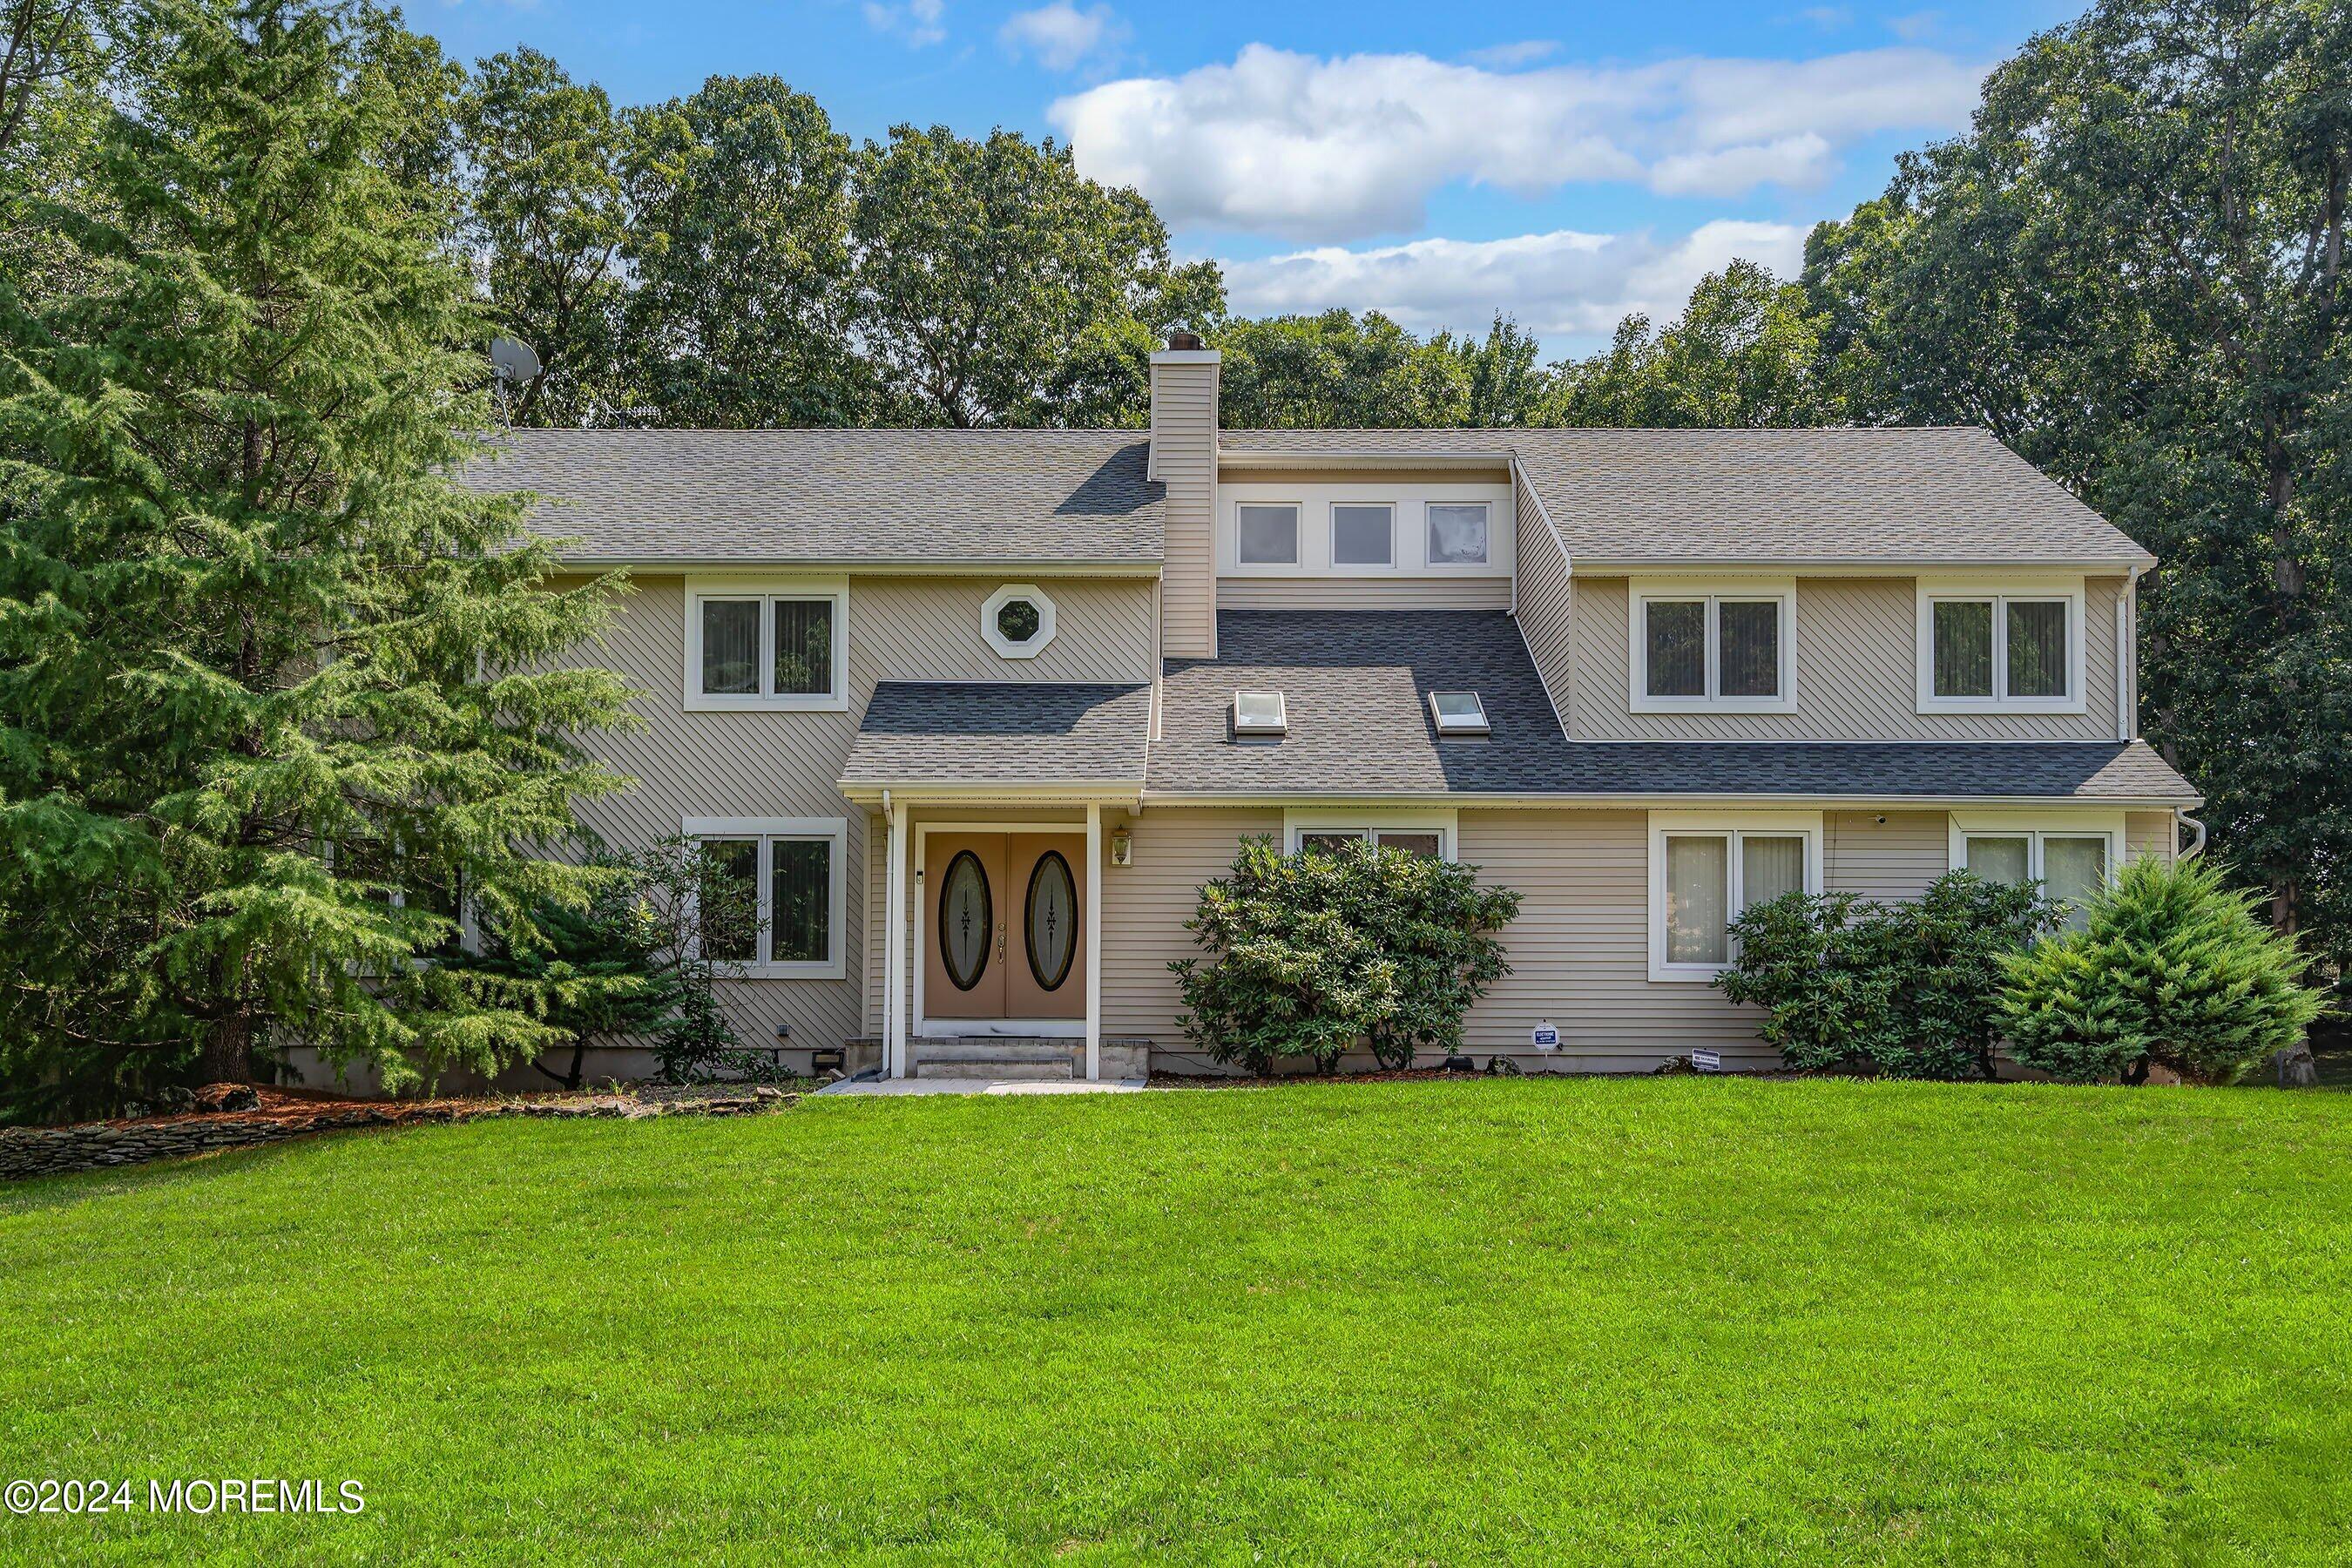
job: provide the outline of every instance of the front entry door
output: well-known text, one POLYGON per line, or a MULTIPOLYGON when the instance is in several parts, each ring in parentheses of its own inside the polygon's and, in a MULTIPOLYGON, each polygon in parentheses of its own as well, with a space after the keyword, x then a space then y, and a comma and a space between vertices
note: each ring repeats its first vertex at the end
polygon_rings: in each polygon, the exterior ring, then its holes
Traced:
POLYGON ((1086 1012, 1082 896, 1084 837, 1056 833, 927 834, 923 885, 926 907, 924 1015, 927 1019, 979 1023, 992 1020, 1050 1021, 1082 1019, 1086 1012))

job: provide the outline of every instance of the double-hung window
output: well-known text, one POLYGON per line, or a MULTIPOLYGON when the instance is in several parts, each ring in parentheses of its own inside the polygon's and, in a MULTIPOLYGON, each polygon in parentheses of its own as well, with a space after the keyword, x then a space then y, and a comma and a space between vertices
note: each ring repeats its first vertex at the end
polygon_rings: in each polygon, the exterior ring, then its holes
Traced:
POLYGON ((1954 814, 1950 830, 1950 864, 1990 881, 2012 884, 2038 882, 2044 896, 2066 907, 2065 925, 2074 930, 2083 926, 2086 900, 2105 885, 2123 852, 2125 828, 2114 813, 2072 822, 2058 818, 1985 813, 1954 814))
POLYGON ((2084 712, 2084 605, 2081 584, 1997 589, 1923 583, 1919 590, 1917 626, 1917 709, 1919 712, 2084 712))
POLYGON ((847 589, 840 584, 759 584, 713 580, 690 582, 688 587, 685 701, 689 710, 763 708, 840 710, 845 707, 847 589))
POLYGON ((1712 586, 1663 583, 1633 584, 1630 595, 1631 677, 1628 705, 1636 712, 1694 710, 1761 712, 1793 711, 1794 584, 1787 583, 1712 586))
POLYGON ((1818 893, 1822 887, 1822 819, 1818 813, 1769 812, 1725 815, 1692 812, 1654 812, 1650 818, 1650 964, 1652 980, 1709 980, 1733 961, 1736 950, 1727 927, 1745 910, 1790 892, 1818 893))
POLYGON ((731 905, 753 910, 752 928, 705 932, 700 952, 751 978, 840 978, 844 973, 842 919, 845 905, 846 822, 839 818, 687 818, 683 833, 704 845, 707 875, 733 883, 731 905))

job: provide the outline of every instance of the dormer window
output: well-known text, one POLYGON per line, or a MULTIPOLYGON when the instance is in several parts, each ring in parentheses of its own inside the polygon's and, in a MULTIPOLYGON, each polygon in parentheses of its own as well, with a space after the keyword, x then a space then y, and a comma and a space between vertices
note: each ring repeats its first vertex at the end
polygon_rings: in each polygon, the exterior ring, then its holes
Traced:
POLYGON ((1440 737, 1482 737, 1490 734, 1490 726, 1478 694, 1472 690, 1439 690, 1431 692, 1429 700, 1435 728, 1440 737))
POLYGON ((1297 565, 1299 562, 1299 507, 1295 504, 1244 503, 1236 507, 1236 539, 1238 562, 1245 565, 1297 565))
POLYGON ((1236 738, 1279 738, 1286 734, 1286 710, 1283 693, 1276 691, 1235 691, 1233 709, 1233 731, 1236 738))
POLYGON ((1629 595, 1631 658, 1629 709, 1634 713, 1689 710, 1732 712, 1788 712, 1795 710, 1793 689, 1796 595, 1792 581, 1705 583, 1658 580, 1633 583, 1629 595))

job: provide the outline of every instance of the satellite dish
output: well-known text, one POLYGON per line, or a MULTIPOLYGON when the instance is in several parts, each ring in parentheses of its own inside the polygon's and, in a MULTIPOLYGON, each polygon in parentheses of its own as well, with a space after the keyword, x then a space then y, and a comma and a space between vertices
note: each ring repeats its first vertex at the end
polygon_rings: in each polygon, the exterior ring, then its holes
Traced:
POLYGON ((541 372, 541 362, 531 348, 519 340, 502 336, 492 339, 490 355, 496 374, 502 382, 529 382, 541 372))

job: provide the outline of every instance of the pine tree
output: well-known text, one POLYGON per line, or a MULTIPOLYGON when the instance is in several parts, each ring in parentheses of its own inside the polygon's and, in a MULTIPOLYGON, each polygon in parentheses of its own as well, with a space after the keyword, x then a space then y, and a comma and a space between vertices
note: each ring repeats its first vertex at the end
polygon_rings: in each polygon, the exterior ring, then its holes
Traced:
POLYGON ((441 211, 396 180, 399 90, 366 47, 380 14, 281 0, 156 0, 126 25, 86 186, 43 214, 79 261, 80 287, 36 302, 0 290, 0 1079, 16 1099, 104 1103, 173 1077, 246 1078, 253 1054, 303 1043, 337 1063, 370 1060, 395 1085, 455 1063, 491 1070, 551 1041, 531 987, 430 963, 457 935, 459 903, 519 931, 542 900, 580 904, 595 879, 567 855, 577 802, 624 783, 583 757, 580 738, 626 721, 623 683, 564 656, 602 624, 614 584, 556 590, 549 543, 521 536, 516 502, 472 496, 449 479, 481 421, 479 328, 453 261, 433 243, 441 211))

